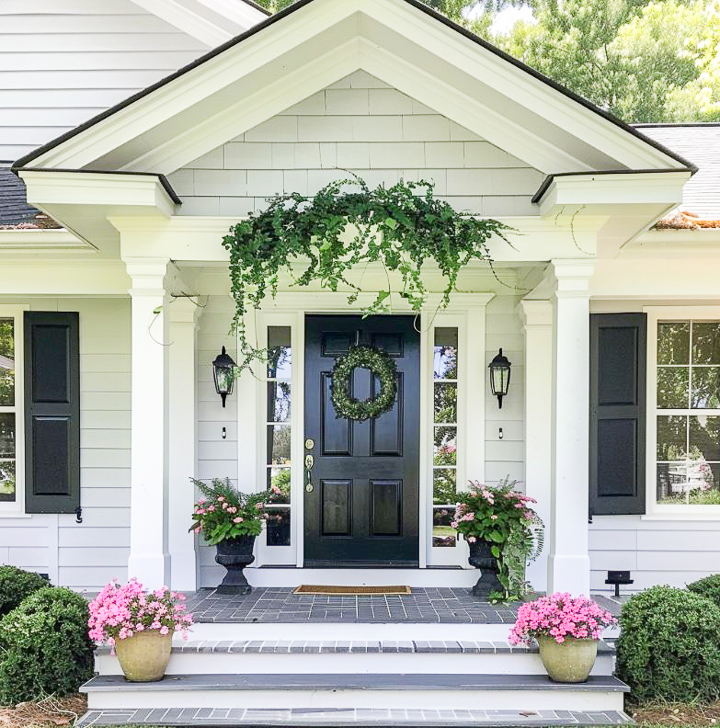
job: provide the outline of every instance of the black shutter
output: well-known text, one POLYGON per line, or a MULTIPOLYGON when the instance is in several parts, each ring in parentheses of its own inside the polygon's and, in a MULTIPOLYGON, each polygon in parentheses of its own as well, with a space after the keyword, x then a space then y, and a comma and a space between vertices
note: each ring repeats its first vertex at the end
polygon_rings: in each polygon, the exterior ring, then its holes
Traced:
POLYGON ((641 313, 591 315, 590 328, 590 515, 645 514, 646 403, 646 366, 647 316, 641 313))
POLYGON ((26 513, 75 513, 79 506, 80 492, 80 394, 79 361, 79 315, 71 312, 26 312, 24 319, 25 357, 25 397, 26 513))

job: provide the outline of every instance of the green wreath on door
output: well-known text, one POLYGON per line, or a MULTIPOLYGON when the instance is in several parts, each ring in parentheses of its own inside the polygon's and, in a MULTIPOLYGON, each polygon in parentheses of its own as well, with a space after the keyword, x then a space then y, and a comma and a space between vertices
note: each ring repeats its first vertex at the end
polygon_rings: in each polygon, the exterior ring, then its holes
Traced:
POLYGON ((360 421, 376 418, 394 408, 397 392, 397 370, 395 362, 388 354, 374 347, 362 346, 351 346, 348 353, 338 358, 333 368, 331 384, 331 399, 337 417, 360 421), (377 396, 361 401, 350 396, 354 370, 359 367, 367 369, 380 380, 380 391, 377 396))

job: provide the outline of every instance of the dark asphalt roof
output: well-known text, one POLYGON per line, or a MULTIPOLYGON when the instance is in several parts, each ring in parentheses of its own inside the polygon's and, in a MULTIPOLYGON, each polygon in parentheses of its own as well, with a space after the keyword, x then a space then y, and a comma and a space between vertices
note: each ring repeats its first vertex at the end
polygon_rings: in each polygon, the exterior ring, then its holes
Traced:
POLYGON ((663 145, 668 147, 697 166, 699 170, 686 184, 683 191, 683 201, 681 209, 692 213, 701 218, 720 219, 720 124, 709 123, 705 124, 677 124, 637 125, 638 131, 663 145))
POLYGON ((0 226, 21 224, 31 222, 39 214, 38 210, 28 205, 26 199, 26 192, 24 182, 10 170, 10 162, 0 162, 0 226))

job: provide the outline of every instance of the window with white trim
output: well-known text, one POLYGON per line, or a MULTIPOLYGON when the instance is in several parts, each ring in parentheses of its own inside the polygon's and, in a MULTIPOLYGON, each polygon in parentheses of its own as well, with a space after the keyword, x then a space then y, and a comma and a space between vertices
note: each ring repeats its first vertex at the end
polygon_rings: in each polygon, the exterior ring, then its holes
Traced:
POLYGON ((291 388, 292 364, 291 326, 267 326, 269 358, 267 368, 267 406, 266 410, 267 456, 267 488, 269 494, 267 512, 267 546, 291 546, 291 508, 290 504, 292 467, 291 460, 291 388))
POLYGON ((22 369, 20 365, 20 316, 10 309, 0 308, 0 512, 22 510, 22 418, 22 369))
POLYGON ((456 547, 456 532, 450 524, 454 517, 457 487, 458 437, 458 329, 454 327, 434 327, 433 367, 433 467, 433 519, 432 546, 451 548, 456 547))
POLYGON ((649 412, 655 432, 654 470, 656 503, 660 506, 720 506, 720 315, 716 319, 659 317, 656 322, 655 370, 653 380, 655 408, 649 412))

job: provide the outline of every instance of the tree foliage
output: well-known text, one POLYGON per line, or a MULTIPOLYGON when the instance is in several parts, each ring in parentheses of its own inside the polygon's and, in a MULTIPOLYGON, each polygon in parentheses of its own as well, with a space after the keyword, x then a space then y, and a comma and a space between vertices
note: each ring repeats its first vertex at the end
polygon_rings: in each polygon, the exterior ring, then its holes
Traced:
MULTIPOLYGON (((422 0, 425 4, 477 33, 517 58, 608 111, 629 122, 720 121, 720 0, 422 0), (510 6, 517 8, 525 6, 532 10, 532 21, 519 21, 503 34, 498 34, 497 15, 510 6)), ((294 0, 259 0, 266 7, 276 12, 291 4, 294 0)))

